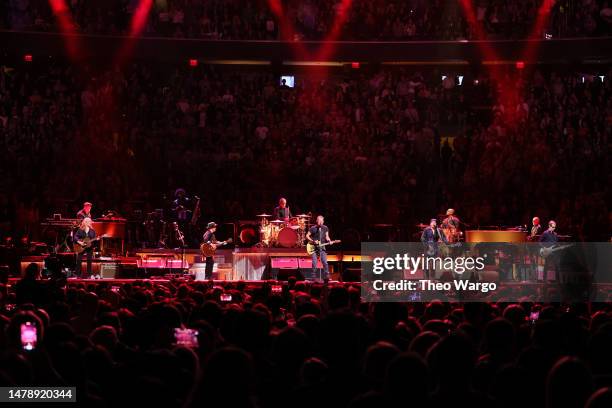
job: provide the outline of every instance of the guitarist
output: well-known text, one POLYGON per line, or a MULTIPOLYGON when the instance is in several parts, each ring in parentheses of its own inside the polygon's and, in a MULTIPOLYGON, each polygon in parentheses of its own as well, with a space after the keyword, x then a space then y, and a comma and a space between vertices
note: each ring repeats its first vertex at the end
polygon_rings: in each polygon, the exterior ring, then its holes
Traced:
POLYGON ((92 219, 86 216, 81 222, 79 229, 75 232, 73 240, 77 244, 78 244, 85 248, 77 254, 75 271, 75 275, 80 278, 82 278, 81 262, 84 256, 86 257, 87 267, 87 276, 92 276, 92 263, 93 249, 91 245, 88 246, 85 240, 92 241, 96 238, 96 233, 92 226, 92 219))
MULTIPOLYGON (((555 232, 556 228, 556 223, 554 220, 550 220, 548 224, 548 229, 541 234, 539 241, 543 247, 548 248, 554 247, 558 243, 559 239, 557 233, 555 232)), ((551 254, 545 258, 544 271, 544 280, 546 280, 547 273, 550 268, 554 269, 555 276, 555 280, 558 280, 559 266, 558 268, 557 256, 551 254)))
MULTIPOLYGON (((431 218, 429 226, 424 229, 421 236, 421 241, 425 247, 426 255, 429 257, 437 257, 439 254, 439 249, 438 242, 442 241, 448 245, 448 241, 445 234, 438 228, 436 218, 431 218)), ((435 270, 424 269, 423 271, 425 279, 430 279, 430 277, 436 277, 430 275, 435 275, 435 270)))
MULTIPOLYGON (((203 236, 203 243, 212 244, 215 248, 218 241, 215 236, 215 233, 217 229, 217 224, 214 222, 209 222, 207 225, 207 229, 203 236)), ((213 270, 214 262, 214 258, 211 256, 207 256, 205 259, 206 266, 205 267, 205 279, 211 279, 213 270)))
POLYGON ((318 215, 316 219, 316 224, 309 229, 306 236, 307 241, 315 245, 316 249, 311 255, 312 261, 312 278, 316 277, 318 260, 319 258, 323 267, 323 272, 321 277, 325 283, 329 280, 329 270, 326 251, 325 247, 319 247, 318 244, 331 242, 331 239, 329 235, 329 228, 324 223, 324 218, 322 215, 318 215))

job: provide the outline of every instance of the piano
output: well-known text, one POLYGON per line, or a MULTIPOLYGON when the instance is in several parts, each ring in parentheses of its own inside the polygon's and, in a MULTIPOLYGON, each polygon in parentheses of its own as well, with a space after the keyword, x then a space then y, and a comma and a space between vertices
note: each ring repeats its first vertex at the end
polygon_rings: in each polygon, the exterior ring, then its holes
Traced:
POLYGON ((514 243, 527 242, 527 233, 522 231, 514 230, 468 230, 466 233, 466 242, 477 243, 483 242, 514 243))
MULTIPOLYGON (((105 235, 108 237, 101 239, 101 249, 104 250, 104 241, 110 239, 121 240, 121 252, 124 253, 124 246, 126 235, 126 224, 127 220, 123 218, 111 218, 107 219, 103 218, 101 219, 97 219, 92 223, 92 227, 96 232, 97 235, 105 235)), ((63 218, 56 216, 47 219, 41 223, 42 235, 44 237, 48 232, 53 231, 57 237, 63 230, 66 234, 72 228, 78 228, 81 220, 74 218, 63 218)))

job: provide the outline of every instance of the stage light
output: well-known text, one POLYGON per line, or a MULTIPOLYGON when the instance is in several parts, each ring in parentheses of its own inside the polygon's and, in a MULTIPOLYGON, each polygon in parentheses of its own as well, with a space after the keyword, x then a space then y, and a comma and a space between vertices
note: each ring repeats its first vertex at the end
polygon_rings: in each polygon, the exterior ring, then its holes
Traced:
POLYGON ((473 81, 474 85, 478 85, 479 84, 479 80, 477 79, 476 79, 473 81))
POLYGON ((524 61, 517 61, 516 64, 516 68, 520 70, 525 68, 525 64, 524 61))
POLYGON ((352 68, 355 69, 359 69, 360 67, 360 63, 358 62, 352 62, 351 65, 352 68))
POLYGON ((32 62, 33 60, 33 56, 30 54, 25 54, 24 57, 24 61, 27 62, 32 62))
POLYGON ((441 81, 443 81, 448 77, 446 75, 442 75, 441 77, 441 81))
POLYGON ((461 86, 464 78, 464 76, 459 75, 458 77, 457 75, 458 85, 461 86))
POLYGON ((544 38, 547 40, 551 40, 553 36, 551 36, 553 35, 549 33, 545 33, 544 38))
POLYGON ((599 77, 602 83, 604 82, 605 77, 606 76, 602 75, 597 76, 599 77))
POLYGON ((189 66, 192 67, 197 67, 198 65, 198 60, 196 59, 190 59, 189 62, 189 66))

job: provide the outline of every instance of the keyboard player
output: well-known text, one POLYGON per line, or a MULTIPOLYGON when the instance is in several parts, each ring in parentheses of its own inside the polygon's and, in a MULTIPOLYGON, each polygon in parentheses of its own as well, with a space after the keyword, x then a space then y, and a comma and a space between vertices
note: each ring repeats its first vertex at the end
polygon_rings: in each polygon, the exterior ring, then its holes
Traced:
POLYGON ((86 218, 94 219, 93 218, 91 212, 92 207, 92 203, 87 201, 83 203, 83 208, 77 212, 76 217, 79 221, 81 221, 86 218))

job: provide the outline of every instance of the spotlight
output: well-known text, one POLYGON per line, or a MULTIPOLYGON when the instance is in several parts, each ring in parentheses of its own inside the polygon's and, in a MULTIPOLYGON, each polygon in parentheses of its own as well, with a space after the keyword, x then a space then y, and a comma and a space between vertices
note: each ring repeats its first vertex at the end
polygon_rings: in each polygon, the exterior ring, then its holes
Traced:
POLYGON ((457 77, 458 85, 461 86, 464 78, 464 76, 460 75, 458 76, 457 77))
POLYGON ((604 82, 605 77, 606 76, 602 75, 597 76, 599 77, 602 83, 604 82))
POLYGON ((352 62, 351 65, 352 68, 355 69, 359 69, 360 67, 360 63, 358 62, 352 62))
POLYGON ((547 40, 551 40, 553 36, 551 36, 553 35, 549 33, 545 33, 544 38, 547 40))
POLYGON ((33 56, 30 54, 25 54, 23 59, 24 59, 25 62, 32 62, 33 60, 33 56))
POLYGON ((196 59, 190 59, 189 62, 189 66, 192 67, 197 67, 198 65, 198 60, 196 59))
POLYGON ((516 64, 516 68, 520 70, 524 69, 525 65, 524 61, 517 61, 516 64))

